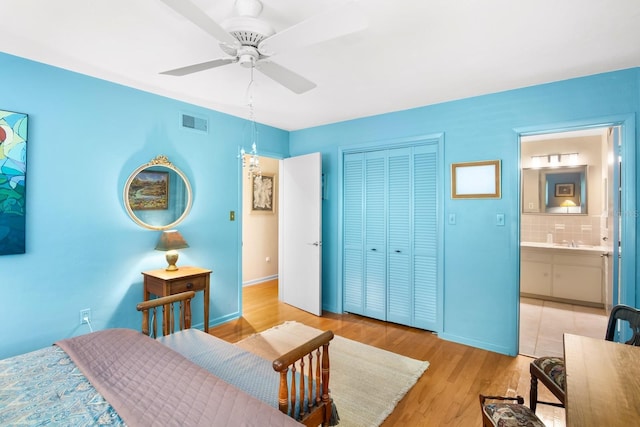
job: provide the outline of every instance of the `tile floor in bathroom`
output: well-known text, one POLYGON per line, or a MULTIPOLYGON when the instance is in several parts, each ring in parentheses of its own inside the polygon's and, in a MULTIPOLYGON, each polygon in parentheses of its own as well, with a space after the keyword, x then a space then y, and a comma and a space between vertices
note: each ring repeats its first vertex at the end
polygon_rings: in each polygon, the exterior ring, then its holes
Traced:
POLYGON ((519 352, 524 355, 537 357, 544 356, 563 356, 563 333, 569 333, 603 339, 606 332, 608 317, 604 309, 588 307, 531 298, 521 297, 520 302, 520 335, 519 352))

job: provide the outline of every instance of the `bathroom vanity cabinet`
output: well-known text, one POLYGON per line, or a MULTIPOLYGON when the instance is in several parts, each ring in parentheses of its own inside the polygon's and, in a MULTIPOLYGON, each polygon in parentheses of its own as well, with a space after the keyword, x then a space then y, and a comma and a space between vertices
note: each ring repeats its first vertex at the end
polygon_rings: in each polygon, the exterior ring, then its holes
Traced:
POLYGON ((544 299, 559 300, 578 304, 582 303, 591 306, 602 306, 604 302, 603 270, 602 251, 587 249, 559 247, 527 247, 523 246, 521 252, 521 272, 520 290, 522 295, 544 299))

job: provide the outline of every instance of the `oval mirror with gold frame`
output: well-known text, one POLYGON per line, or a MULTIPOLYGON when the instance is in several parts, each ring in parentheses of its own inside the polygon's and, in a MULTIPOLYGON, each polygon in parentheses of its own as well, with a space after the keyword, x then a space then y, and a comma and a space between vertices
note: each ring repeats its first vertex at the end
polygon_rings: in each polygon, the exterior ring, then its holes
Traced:
POLYGON ((183 220, 189 213, 192 203, 192 192, 190 183, 185 174, 171 163, 166 156, 160 155, 149 162, 140 166, 130 175, 125 184, 123 194, 124 205, 131 219, 139 225, 152 230, 163 230, 173 228, 183 220))

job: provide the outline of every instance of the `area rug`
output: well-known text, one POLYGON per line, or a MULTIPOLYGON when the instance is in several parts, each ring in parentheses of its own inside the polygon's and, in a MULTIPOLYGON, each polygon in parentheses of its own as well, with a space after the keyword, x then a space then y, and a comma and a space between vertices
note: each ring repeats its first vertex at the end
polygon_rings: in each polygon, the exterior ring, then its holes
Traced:
MULTIPOLYGON (((429 362, 416 360, 336 335, 330 344, 329 350, 330 358, 330 391, 340 417, 339 427, 357 426, 362 427, 379 426, 388 416, 402 398, 413 386, 429 366, 429 362)), ((235 343, 239 346, 269 360, 273 360, 298 345, 320 334, 322 331, 297 322, 290 321, 235 343)))

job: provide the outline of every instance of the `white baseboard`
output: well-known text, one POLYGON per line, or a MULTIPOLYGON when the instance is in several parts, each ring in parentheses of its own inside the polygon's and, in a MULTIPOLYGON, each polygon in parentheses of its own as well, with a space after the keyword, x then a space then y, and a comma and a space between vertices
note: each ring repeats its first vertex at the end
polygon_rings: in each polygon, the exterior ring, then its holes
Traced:
POLYGON ((269 281, 273 280, 278 279, 278 274, 270 276, 255 279, 243 282, 242 285, 243 287, 255 285, 269 281))

